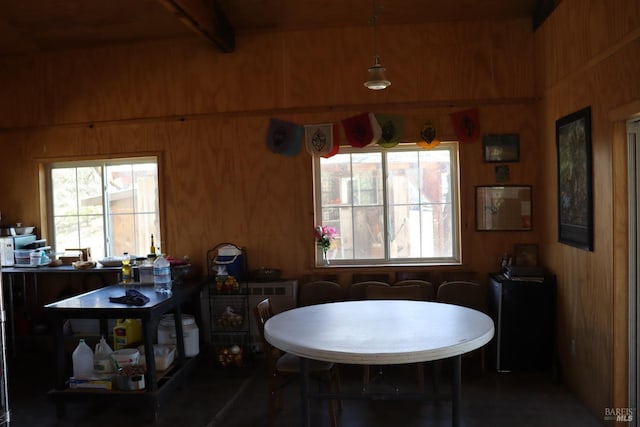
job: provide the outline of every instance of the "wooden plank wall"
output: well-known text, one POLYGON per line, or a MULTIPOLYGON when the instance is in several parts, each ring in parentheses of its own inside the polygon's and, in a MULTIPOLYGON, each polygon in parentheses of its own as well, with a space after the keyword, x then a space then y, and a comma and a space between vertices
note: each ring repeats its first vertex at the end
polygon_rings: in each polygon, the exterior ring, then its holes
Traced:
MULTIPOLYGON (((532 68, 533 38, 528 21, 487 22, 380 28, 380 49, 394 85, 388 91, 376 92, 365 89, 363 83, 370 60, 370 32, 365 28, 239 35, 237 52, 225 56, 199 40, 150 43, 10 58, 0 69, 0 76, 10 90, 1 100, 0 144, 13 162, 1 171, 6 220, 37 224, 41 228, 39 198, 28 196, 38 194, 37 162, 61 159, 143 153, 162 153, 164 250, 176 256, 188 255, 202 268, 207 249, 222 241, 233 241, 248 248, 250 267, 269 266, 282 268, 286 276, 293 277, 312 272, 314 251, 311 159, 305 152, 289 159, 268 152, 263 142, 270 117, 301 123, 335 122, 362 111, 391 112, 406 116, 405 140, 416 140, 423 121, 432 120, 440 127, 440 138, 454 138, 448 114, 465 108, 478 107, 484 132, 519 132, 524 159, 535 156, 535 124, 532 68)), ((496 268, 498 256, 520 241, 537 242, 537 233, 496 233, 492 250, 486 251, 486 233, 474 233, 474 185, 495 183, 494 165, 482 163, 480 142, 461 147, 464 259, 463 269, 477 271, 481 277, 496 268)), ((535 185, 538 173, 523 162, 511 165, 512 183, 535 185)))
POLYGON ((627 280, 626 145, 624 121, 640 110, 624 109, 624 105, 635 105, 640 97, 640 4, 636 1, 564 0, 535 34, 536 60, 536 92, 541 99, 539 106, 539 134, 543 163, 549 165, 548 173, 543 173, 544 203, 547 208, 542 234, 542 245, 548 264, 558 276, 558 346, 565 380, 600 420, 606 407, 627 407, 627 285, 627 280), (555 119, 590 105, 592 109, 595 246, 593 253, 557 243, 557 203, 555 164, 555 119), (611 116, 621 108, 628 113, 611 116))

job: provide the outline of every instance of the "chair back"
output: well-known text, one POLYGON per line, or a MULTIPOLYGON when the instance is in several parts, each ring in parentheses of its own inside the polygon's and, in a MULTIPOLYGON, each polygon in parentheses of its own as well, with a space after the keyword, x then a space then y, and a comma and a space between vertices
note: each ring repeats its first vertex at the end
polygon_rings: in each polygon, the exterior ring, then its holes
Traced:
POLYGON ((257 304, 254 308, 255 319, 261 339, 263 352, 266 360, 269 372, 275 372, 276 361, 280 354, 279 350, 274 347, 265 339, 264 332, 264 328, 266 321, 274 315, 273 309, 269 298, 266 298, 257 304))
POLYGON ((468 281, 451 281, 444 282, 438 287, 437 296, 437 301, 447 303, 453 304, 475 309, 486 313, 487 309, 487 296, 485 291, 479 283, 468 281))
POLYGON ((354 283, 350 285, 347 292, 348 300, 363 300, 367 298, 366 295, 367 289, 369 286, 376 287, 389 287, 389 284, 385 282, 373 281, 361 281, 363 282, 354 283))
POLYGON ((358 283, 366 281, 375 281, 379 282, 390 283, 390 273, 354 273, 352 276, 352 283, 358 283))
POLYGON ((381 286, 369 286, 366 290, 366 299, 385 300, 423 300, 423 292, 421 286, 416 284, 412 285, 408 285, 392 286, 383 287, 381 286))
POLYGON ((344 299, 344 291, 341 285, 333 281, 323 280, 319 280, 301 284, 298 289, 298 307, 325 303, 343 301, 344 299))
POLYGON ((392 284, 391 287, 406 286, 411 285, 420 286, 422 294, 422 299, 426 301, 435 301, 435 292, 433 284, 431 282, 424 280, 413 279, 409 279, 405 280, 398 281, 392 284))
POLYGON ((429 282, 433 281, 432 275, 430 271, 397 271, 395 274, 395 281, 414 280, 421 280, 429 282))

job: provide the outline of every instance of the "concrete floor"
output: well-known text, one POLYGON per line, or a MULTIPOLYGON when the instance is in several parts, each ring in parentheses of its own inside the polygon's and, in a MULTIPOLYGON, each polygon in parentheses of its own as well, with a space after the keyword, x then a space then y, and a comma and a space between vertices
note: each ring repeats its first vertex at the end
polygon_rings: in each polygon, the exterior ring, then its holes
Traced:
MULTIPOLYGON (((548 373, 499 373, 474 369, 463 362, 462 415, 462 426, 469 427, 592 427, 605 425, 603 419, 595 417, 560 384, 554 382, 548 373)), ((203 352, 197 369, 187 386, 177 392, 161 410, 156 426, 223 427, 255 427, 265 425, 266 407, 266 380, 259 359, 249 368, 238 371, 222 370, 214 366, 213 359, 203 352)), ((150 424, 150 417, 135 404, 125 402, 113 405, 102 402, 88 402, 68 404, 66 418, 57 420, 55 407, 47 395, 53 383, 52 367, 54 362, 45 352, 31 351, 9 360, 9 376, 11 423, 13 427, 54 426, 128 427, 150 424)), ((451 404, 444 399, 438 403, 415 401, 375 401, 345 400, 343 410, 338 413, 338 425, 344 427, 412 427, 423 426, 438 427, 451 425, 451 404)), ((276 427, 299 426, 298 386, 294 383, 287 388, 284 409, 278 415, 276 427)), ((384 374, 404 389, 411 390, 415 383, 414 370, 407 367, 389 367, 384 374)), ((341 365, 342 391, 358 391, 361 384, 362 367, 341 365)), ((318 402, 312 405, 313 426, 329 426, 327 404, 318 402)), ((440 391, 445 395, 449 390, 446 365, 442 370, 440 391)), ((374 385, 381 390, 388 386, 384 383, 374 385)))

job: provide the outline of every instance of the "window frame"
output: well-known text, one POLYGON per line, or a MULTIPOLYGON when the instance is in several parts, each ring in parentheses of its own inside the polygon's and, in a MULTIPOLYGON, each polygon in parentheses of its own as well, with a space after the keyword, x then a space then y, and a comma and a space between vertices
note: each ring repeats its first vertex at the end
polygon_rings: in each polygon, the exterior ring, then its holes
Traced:
MULTIPOLYGON (((452 253, 451 257, 413 258, 390 258, 389 251, 389 205, 387 200, 389 180, 386 153, 397 151, 419 151, 424 149, 413 143, 402 143, 392 148, 386 148, 376 145, 372 145, 361 148, 346 146, 341 146, 337 154, 356 153, 382 153, 382 187, 384 238, 384 259, 351 259, 345 260, 331 259, 329 266, 324 262, 321 251, 315 250, 315 267, 367 267, 384 265, 389 266, 449 266, 462 264, 461 208, 459 143, 455 141, 442 141, 439 145, 429 150, 448 151, 450 160, 451 209, 452 215, 452 253)), ((322 225, 322 203, 321 158, 314 155, 312 164, 314 216, 315 225, 322 225)), ((353 199, 353 193, 349 197, 353 199)))
MULTIPOLYGON (((41 221, 43 225, 42 236, 47 239, 47 244, 56 249, 56 241, 53 210, 53 199, 52 170, 61 167, 72 167, 76 168, 99 165, 105 167, 121 164, 126 165, 155 161, 158 187, 157 197, 158 201, 158 210, 157 208, 159 236, 154 235, 154 240, 157 247, 163 247, 167 245, 166 238, 166 232, 163 221, 165 216, 163 200, 162 167, 162 153, 152 152, 125 154, 114 156, 95 156, 79 158, 64 158, 43 160, 39 162, 40 176, 40 185, 44 188, 46 197, 44 201, 45 209, 41 210, 41 221)), ((105 256, 117 256, 122 254, 116 253, 110 253, 113 247, 109 241, 113 236, 107 236, 108 228, 105 223, 104 233, 105 243, 105 256)), ((106 210, 103 214, 103 223, 108 222, 108 214, 106 210)), ((102 197, 104 206, 105 192, 104 181, 103 180, 102 197)), ((135 255, 145 256, 146 252, 135 255)))

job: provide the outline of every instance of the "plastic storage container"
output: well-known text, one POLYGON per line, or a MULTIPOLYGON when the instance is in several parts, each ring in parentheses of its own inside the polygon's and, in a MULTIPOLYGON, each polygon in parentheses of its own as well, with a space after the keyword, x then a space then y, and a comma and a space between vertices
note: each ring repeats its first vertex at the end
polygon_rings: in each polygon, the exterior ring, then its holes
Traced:
MULTIPOLYGON (((163 371, 169 368, 172 362, 174 361, 176 349, 175 345, 169 344, 154 344, 154 358, 156 369, 156 371, 163 371)), ((140 354, 140 365, 146 366, 146 358, 143 344, 137 348, 140 354)))
POLYGON ((236 280, 240 281, 244 280, 243 273, 243 257, 242 250, 233 245, 226 245, 219 248, 217 256, 215 258, 215 264, 220 267, 225 267, 226 272, 229 276, 233 276, 236 280))
MULTIPOLYGON (((199 354, 199 330, 194 317, 190 315, 182 314, 183 335, 185 350, 185 356, 189 357, 193 357, 199 354)), ((158 344, 176 344, 177 340, 176 339, 175 323, 173 314, 167 314, 162 317, 159 323, 158 330, 158 344)))
POLYGON ((139 273, 139 282, 142 284, 151 284, 154 282, 153 271, 153 265, 142 265, 138 267, 139 273))
POLYGON ((18 265, 30 265, 31 261, 30 257, 32 252, 33 253, 37 251, 30 249, 16 249, 15 251, 14 249, 15 260, 15 264, 18 265))
POLYGON ((116 370, 128 366, 139 365, 140 358, 140 354, 138 350, 134 348, 125 348, 112 352, 111 357, 115 366, 116 370))
POLYGON ((80 339, 78 346, 76 348, 72 353, 73 373, 74 378, 83 379, 91 379, 94 375, 94 354, 90 347, 86 343, 84 339, 80 339))
POLYGON ((116 350, 136 345, 142 341, 142 327, 139 319, 118 319, 113 329, 114 350, 116 350))

